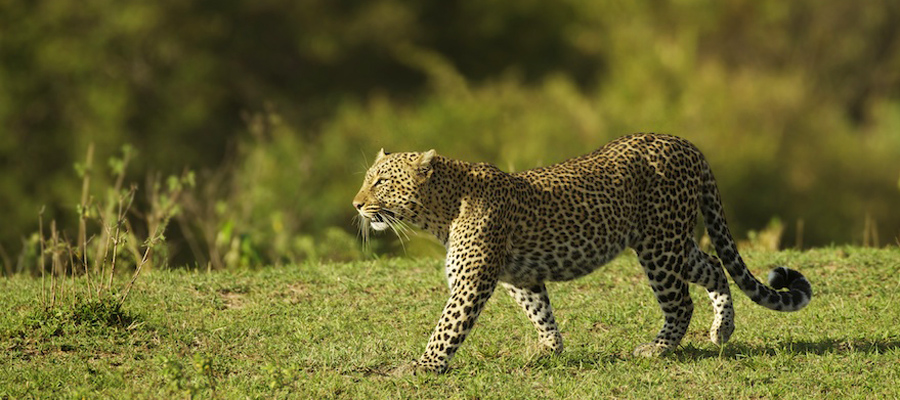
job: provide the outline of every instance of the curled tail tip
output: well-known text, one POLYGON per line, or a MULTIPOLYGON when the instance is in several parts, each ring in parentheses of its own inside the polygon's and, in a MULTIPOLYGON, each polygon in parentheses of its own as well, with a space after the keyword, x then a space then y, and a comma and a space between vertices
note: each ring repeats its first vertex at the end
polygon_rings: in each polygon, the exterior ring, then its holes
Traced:
POLYGON ((807 279, 799 272, 788 268, 779 266, 771 270, 768 276, 768 282, 771 287, 777 290, 780 289, 789 288, 795 281, 807 279))
POLYGON ((781 289, 786 288, 790 279, 791 272, 797 272, 787 268, 779 266, 780 267, 773 268, 768 275, 768 282, 770 287, 777 290, 781 289))
POLYGON ((787 289, 792 293, 793 310, 798 310, 803 308, 810 302, 812 295, 812 290, 811 285, 807 279, 799 272, 785 267, 776 267, 769 273, 768 278, 769 286, 776 290, 787 289))

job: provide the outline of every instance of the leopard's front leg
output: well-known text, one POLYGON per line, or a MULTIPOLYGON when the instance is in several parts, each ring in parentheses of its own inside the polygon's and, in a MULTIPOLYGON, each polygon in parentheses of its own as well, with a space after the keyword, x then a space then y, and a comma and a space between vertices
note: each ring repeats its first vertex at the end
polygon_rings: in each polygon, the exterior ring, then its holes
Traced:
POLYGON ((452 278, 451 295, 443 310, 441 317, 429 341, 425 352, 417 362, 416 369, 418 371, 442 373, 446 371, 450 360, 473 327, 485 304, 492 294, 497 284, 497 274, 493 268, 475 267, 476 271, 466 270, 470 273, 458 274, 452 278))

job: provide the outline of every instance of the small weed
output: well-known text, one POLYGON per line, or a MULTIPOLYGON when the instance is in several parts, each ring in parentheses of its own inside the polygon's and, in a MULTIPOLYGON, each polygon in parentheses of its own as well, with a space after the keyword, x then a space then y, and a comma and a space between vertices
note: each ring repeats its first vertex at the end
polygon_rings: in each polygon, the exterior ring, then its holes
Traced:
POLYGON ((72 317, 97 318, 118 318, 121 308, 142 271, 153 263, 153 254, 165 250, 165 231, 171 219, 180 211, 178 200, 185 189, 194 186, 194 175, 188 171, 180 177, 172 176, 166 179, 164 186, 159 176, 149 179, 147 187, 147 210, 133 210, 138 186, 132 185, 126 190, 124 185, 127 166, 136 153, 130 146, 123 147, 120 157, 112 157, 109 161, 112 185, 97 199, 91 195, 91 181, 97 177, 93 166, 94 150, 89 146, 84 164, 76 164, 76 171, 82 179, 81 199, 76 207, 79 219, 79 230, 75 240, 70 240, 65 232, 58 230, 55 221, 50 222, 49 231, 45 236, 42 210, 39 219, 40 228, 39 237, 40 255, 37 259, 42 279, 41 301, 43 306, 54 313, 68 314, 72 317), (117 279, 117 274, 128 267, 132 267, 131 278, 123 282, 117 279), (143 237, 134 226, 140 224, 146 230, 143 237), (48 288, 44 283, 48 278, 50 283, 48 288))
POLYGON ((104 298, 102 299, 92 299, 62 304, 51 307, 43 307, 33 311, 24 317, 27 332, 40 332, 37 336, 49 337, 54 336, 60 336, 79 327, 86 327, 103 329, 108 328, 130 328, 139 318, 123 310, 121 304, 113 298, 104 298))
POLYGON ((161 357, 158 362, 162 364, 161 375, 169 388, 175 391, 183 391, 188 385, 188 380, 182 364, 177 360, 171 359, 167 357, 161 357))
POLYGON ((271 391, 275 391, 291 385, 298 380, 298 370, 295 368, 286 368, 271 364, 269 364, 263 367, 262 371, 266 379, 266 385, 271 391))
POLYGON ((190 363, 192 368, 185 368, 183 360, 167 357, 161 357, 157 360, 161 365, 161 374, 167 388, 173 392, 186 392, 190 398, 194 398, 203 393, 210 391, 215 392, 216 386, 216 374, 212 358, 206 356, 201 354, 195 354, 190 363))

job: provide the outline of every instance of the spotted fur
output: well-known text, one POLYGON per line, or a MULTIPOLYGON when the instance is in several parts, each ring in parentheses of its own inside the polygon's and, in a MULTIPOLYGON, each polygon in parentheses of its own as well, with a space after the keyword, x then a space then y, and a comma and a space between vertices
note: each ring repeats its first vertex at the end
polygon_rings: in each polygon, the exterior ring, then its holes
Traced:
POLYGON ((727 342, 734 329, 734 311, 725 268, 741 290, 757 304, 778 311, 797 311, 808 304, 813 293, 810 284, 799 272, 778 267, 769 275, 770 289, 759 281, 747 270, 725 221, 724 212, 712 171, 700 151, 685 139, 665 135, 641 134, 619 138, 594 152, 553 166, 508 174, 489 164, 473 164, 439 156, 432 150, 422 153, 379 153, 353 203, 361 217, 363 230, 382 230, 410 223, 434 234, 447 248, 446 267, 450 296, 422 357, 417 361, 416 370, 444 372, 499 282, 511 294, 537 329, 541 346, 558 354, 563 346, 544 282, 569 280, 588 274, 629 247, 634 249, 665 317, 663 327, 652 342, 636 347, 635 355, 656 356, 679 346, 694 311, 687 284, 695 283, 707 289, 715 314, 709 338, 719 346, 727 342), (694 239, 694 227, 700 210, 719 258, 703 253, 694 239))

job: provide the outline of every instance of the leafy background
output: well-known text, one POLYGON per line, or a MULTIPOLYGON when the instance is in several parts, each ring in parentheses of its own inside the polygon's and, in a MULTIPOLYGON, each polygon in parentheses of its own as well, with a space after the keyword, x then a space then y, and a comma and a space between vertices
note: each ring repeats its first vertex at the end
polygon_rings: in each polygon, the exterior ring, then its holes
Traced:
MULTIPOLYGON (((93 171, 88 190, 98 199, 115 183, 126 143, 137 152, 123 173, 137 185, 134 230, 151 231, 141 211, 153 208, 152 178, 196 171, 196 185, 178 199, 177 215, 165 234, 166 251, 158 253, 160 265, 208 268, 236 268, 319 259, 349 260, 365 256, 355 236, 350 201, 370 160, 381 146, 391 151, 437 149, 440 154, 467 160, 492 162, 506 170, 524 170, 588 152, 623 134, 650 130, 687 137, 705 152, 717 174, 733 229, 742 240, 769 226, 781 232, 777 247, 809 247, 840 243, 876 246, 897 244, 900 223, 900 3, 889 0, 856 1, 700 0, 581 1, 493 0, 489 1, 311 0, 125 2, 113 0, 0 0, 0 257, 4 274, 37 270, 39 221, 55 221, 66 236, 76 237, 84 166, 93 171), (97 153, 91 166, 84 159, 92 143, 97 153)), ((424 239, 403 243, 386 236, 372 245, 374 253, 405 255, 438 254, 437 245, 424 239)))

